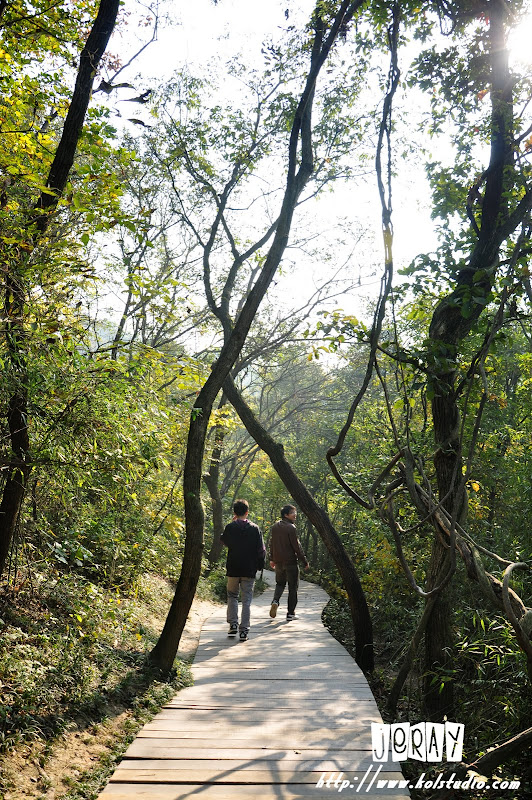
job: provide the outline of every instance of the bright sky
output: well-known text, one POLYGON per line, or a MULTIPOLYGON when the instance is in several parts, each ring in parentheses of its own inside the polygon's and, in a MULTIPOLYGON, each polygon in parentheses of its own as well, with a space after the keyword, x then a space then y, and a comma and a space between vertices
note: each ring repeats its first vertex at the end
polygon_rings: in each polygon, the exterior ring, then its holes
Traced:
MULTIPOLYGON (((161 26, 156 43, 150 46, 131 68, 144 79, 157 78, 162 80, 186 64, 193 73, 195 68, 204 69, 207 63, 222 69, 223 62, 238 53, 251 64, 257 63, 264 38, 280 36, 287 25, 292 24, 300 28, 308 19, 314 0, 263 0, 257 3, 246 0, 222 0, 216 5, 210 0, 176 0, 162 4, 162 11, 173 17, 172 23, 161 26), (285 17, 286 8, 289 12, 288 22, 285 17)), ((393 218, 395 233, 394 250, 396 269, 406 265, 419 253, 435 248, 436 240, 427 200, 427 186, 422 164, 398 159, 396 163, 398 173, 394 183, 394 211, 393 218)), ((380 210, 375 177, 366 182, 337 186, 333 194, 329 194, 317 204, 320 221, 325 228, 332 228, 339 213, 359 224, 370 234, 369 248, 355 257, 352 266, 353 276, 360 272, 360 259, 368 259, 379 265, 382 261, 382 247, 380 235, 380 210)), ((530 16, 513 37, 515 53, 530 60, 530 16)), ((359 313, 360 298, 354 296, 338 304, 351 313, 359 313)), ((129 35, 113 43, 115 52, 129 39, 129 35)), ((140 108, 134 115, 144 117, 140 108)))

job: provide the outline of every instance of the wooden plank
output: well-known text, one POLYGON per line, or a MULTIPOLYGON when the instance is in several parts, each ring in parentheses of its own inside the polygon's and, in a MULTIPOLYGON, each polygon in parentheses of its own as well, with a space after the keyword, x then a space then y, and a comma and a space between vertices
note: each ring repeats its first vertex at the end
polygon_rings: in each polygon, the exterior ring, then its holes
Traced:
MULTIPOLYGON (((163 757, 179 758, 178 748, 190 748, 201 747, 214 748, 225 747, 226 743, 219 738, 208 737, 208 733, 192 732, 192 736, 179 731, 171 730, 167 731, 149 730, 144 727, 138 734, 135 740, 129 747, 125 755, 160 758, 164 756, 147 754, 159 749, 172 750, 172 755, 163 757)), ((371 750, 371 738, 366 732, 342 737, 336 736, 329 741, 320 743, 315 736, 307 736, 301 733, 296 737, 292 737, 289 744, 286 744, 284 749, 296 750, 311 749, 355 749, 371 750)), ((255 748, 279 750, 279 737, 272 735, 253 736, 253 740, 240 738, 236 736, 231 739, 231 746, 237 749, 249 747, 251 742, 255 748)))
MULTIPOLYGON (((343 737, 365 731, 370 739, 369 726, 357 719, 352 721, 348 720, 326 727, 318 721, 295 721, 291 724, 285 723, 284 730, 292 735, 300 730, 302 736, 311 735, 315 738, 320 732, 328 741, 335 736, 343 737)), ((283 730, 283 721, 277 721, 267 724, 232 722, 223 720, 216 723, 216 736, 228 736, 232 740, 236 738, 243 739, 253 734, 253 729, 259 727, 261 731, 256 731, 256 736, 278 736, 283 730)), ((146 725, 145 730, 160 731, 161 738, 165 738, 168 731, 174 731, 181 734, 181 738, 202 738, 198 735, 203 732, 204 737, 212 738, 213 732, 209 732, 209 725, 202 722, 186 724, 180 723, 170 719, 160 719, 146 725)))
POLYGON ((214 691, 233 690, 237 689, 243 694, 247 690, 246 680, 253 680, 253 692, 261 688, 265 690, 269 688, 274 692, 285 692, 289 689, 290 693, 303 694, 314 691, 327 691, 327 696, 332 693, 337 696, 347 695, 358 688, 367 691, 371 691, 366 680, 353 676, 348 678, 344 675, 344 680, 328 680, 323 676, 315 676, 310 683, 298 679, 297 672, 288 671, 284 678, 275 676, 270 678, 256 674, 251 670, 246 672, 237 670, 228 670, 222 677, 219 672, 209 677, 197 675, 193 686, 182 689, 179 695, 184 697, 194 694, 199 691, 214 691), (257 682, 262 681, 262 686, 257 682))
MULTIPOLYGON (((179 736, 175 735, 157 738, 145 737, 137 737, 124 754, 124 758, 173 759, 178 759, 182 757, 184 748, 198 746, 215 748, 217 740, 183 735, 179 736)), ((360 733, 347 736, 334 736, 329 741, 320 736, 300 733, 290 738, 290 748, 297 750, 327 750, 337 752, 341 750, 346 751, 363 751, 371 752, 371 740, 366 734, 360 733)), ((279 736, 252 739, 254 748, 261 748, 278 749, 279 736)), ((231 744, 234 749, 240 750, 250 745, 250 737, 240 739, 236 738, 231 740, 231 744)), ((228 739, 219 739, 218 744, 228 744, 228 739)))
MULTIPOLYGON (((188 783, 197 782, 200 777, 203 783, 250 784, 282 785, 291 784, 310 784, 315 786, 323 771, 301 771, 287 769, 283 770, 272 765, 272 769, 268 770, 250 769, 241 769, 238 765, 233 768, 229 766, 224 770, 210 769, 206 767, 200 771, 189 765, 188 769, 177 771, 167 770, 163 772, 159 770, 131 770, 126 768, 118 767, 111 779, 111 782, 126 783, 152 783, 156 784, 173 783, 188 783)), ((364 770, 362 770, 360 777, 364 774, 364 770)), ((350 776, 354 773, 350 771, 350 776)), ((336 769, 337 773, 341 771, 336 769)))
MULTIPOLYGON (((104 800, 188 800, 195 798, 210 800, 282 800, 331 800, 338 789, 324 787, 320 788, 301 784, 295 784, 284 786, 280 789, 279 785, 231 785, 215 784, 207 785, 198 783, 186 785, 142 784, 129 784, 109 783, 100 796, 104 800)), ((367 796, 371 800, 408 800, 409 795, 407 790, 397 788, 394 792, 372 788, 370 794, 366 795, 364 786, 359 797, 367 796)), ((394 773, 386 777, 402 780, 402 773, 394 773)))
POLYGON ((188 702, 180 704, 174 701, 169 701, 162 710, 177 710, 181 709, 189 711, 220 708, 257 709, 257 717, 259 721, 266 717, 275 710, 285 708, 295 712, 312 710, 314 714, 320 713, 344 716, 348 713, 357 713, 357 709, 365 708, 373 713, 378 709, 373 698, 368 692, 358 693, 347 700, 340 698, 328 698, 321 696, 309 695, 294 698, 286 695, 280 694, 235 695, 219 695, 203 694, 197 698, 197 705, 188 702))
MULTIPOLYGON (((272 652, 271 658, 266 658, 268 654, 263 651, 255 657, 246 654, 245 662, 242 658, 242 649, 232 648, 224 653, 224 662, 229 667, 239 665, 244 669, 249 668, 248 664, 253 668, 257 666, 267 667, 273 664, 279 668, 284 666, 292 668, 307 665, 314 665, 319 666, 330 665, 336 668, 348 668, 363 676, 363 674, 351 657, 340 654, 323 655, 309 654, 306 658, 299 655, 291 658, 288 654, 280 656, 272 652)), ((193 663, 193 668, 207 666, 213 660, 212 655, 205 653, 198 653, 193 663)))
POLYGON ((370 692, 360 690, 347 699, 340 697, 326 697, 312 694, 294 698, 286 694, 258 694, 240 695, 236 697, 231 693, 224 695, 214 695, 207 693, 197 697, 195 701, 183 701, 171 700, 162 708, 167 709, 186 709, 190 710, 212 708, 255 708, 259 710, 263 709, 266 715, 272 710, 281 708, 298 710, 311 706, 314 711, 321 713, 343 714, 350 710, 356 710, 359 704, 369 704, 373 708, 377 708, 374 699, 370 692))
MULTIPOLYGON (((217 643, 213 643, 197 652, 197 659, 194 663, 201 666, 210 662, 222 655, 227 658, 229 663, 240 660, 244 663, 251 661, 263 661, 274 665, 278 660, 280 664, 287 662, 308 660, 302 658, 299 653, 295 653, 293 648, 286 646, 280 653, 276 648, 264 646, 264 642, 254 642, 250 639, 242 643, 233 637, 228 637, 217 643)), ((333 665, 337 661, 341 663, 349 661, 341 653, 331 656, 332 661, 328 662, 327 643, 311 649, 308 661, 321 661, 333 665)), ((360 672, 355 662, 351 659, 350 663, 353 669, 360 672)))
MULTIPOLYGON (((353 671, 338 669, 324 665, 316 666, 312 665, 295 667, 287 664, 285 668, 271 667, 261 667, 250 665, 243 667, 239 665, 229 665, 224 673, 231 682, 237 678, 241 680, 295 680, 299 682, 303 680, 324 681, 334 685, 344 685, 345 683, 363 685, 367 685, 366 680, 360 675, 353 671)), ((193 669, 194 683, 207 682, 210 678, 219 681, 219 667, 214 666, 198 667, 193 669)))
POLYGON ((246 716, 234 716, 215 714, 206 711, 207 716, 200 717, 198 712, 198 717, 193 716, 185 718, 175 716, 175 712, 169 709, 165 716, 160 714, 148 724, 148 729, 169 730, 181 730, 187 732, 208 730, 214 716, 216 716, 216 734, 221 736, 225 733, 234 737, 235 731, 241 731, 243 735, 249 735, 259 726, 262 733, 271 733, 276 734, 284 729, 288 731, 301 730, 308 732, 324 731, 324 735, 330 735, 365 729, 369 731, 369 726, 366 722, 366 714, 363 719, 356 717, 335 718, 330 722, 326 721, 320 716, 313 718, 284 713, 275 717, 265 715, 257 720, 252 711, 247 710, 246 716))
POLYGON ((183 690, 180 694, 170 699, 168 703, 204 702, 206 698, 211 702, 215 702, 219 699, 233 699, 233 705, 239 700, 250 698, 255 700, 263 698, 283 699, 297 703, 306 698, 321 699, 349 706, 355 704, 359 698, 373 698, 371 691, 367 685, 357 683, 341 688, 320 682, 317 686, 311 683, 296 685, 283 682, 270 682, 266 685, 260 686, 255 682, 248 684, 244 681, 240 681, 237 686, 211 682, 193 685, 194 691, 183 690))
MULTIPOLYGON (((324 717, 321 704, 313 705, 308 704, 302 707, 292 709, 289 715, 279 710, 273 705, 262 715, 250 714, 250 709, 232 706, 219 710, 217 721, 227 721, 238 724, 273 724, 278 722, 282 723, 288 720, 294 725, 319 722, 322 728, 324 717)), ((213 714, 212 709, 194 709, 174 707, 166 707, 156 715, 155 720, 168 719, 176 720, 181 724, 200 721, 207 723, 212 720, 213 714)), ((374 711, 374 701, 360 701, 344 710, 338 709, 336 715, 327 724, 335 725, 335 723, 343 724, 347 722, 352 723, 368 710, 374 711)))
POLYGON ((246 701, 261 702, 269 707, 277 701, 281 705, 283 701, 290 705, 301 706, 308 700, 306 707, 315 702, 319 706, 323 704, 334 704, 338 713, 342 713, 346 708, 354 708, 359 701, 375 700, 368 686, 358 685, 353 685, 341 690, 325 685, 314 687, 308 683, 296 689, 282 682, 272 683, 270 687, 258 686, 256 682, 251 682, 238 688, 209 684, 195 686, 196 692, 184 695, 182 700, 178 698, 171 698, 166 704, 178 707, 180 703, 184 705, 219 704, 228 704, 237 707, 240 702, 245 703, 246 701))
MULTIPOLYGON (((276 735, 282 734, 283 732, 292 734, 300 731, 304 724, 305 733, 320 734, 327 738, 346 733, 364 730, 369 733, 369 726, 365 720, 357 719, 344 722, 336 721, 324 725, 323 720, 297 720, 293 721, 284 719, 275 721, 262 720, 259 725, 253 719, 243 723, 237 719, 233 721, 226 719, 216 721, 216 734, 220 736, 226 735, 233 737, 238 731, 242 737, 255 735, 259 726, 260 733, 276 735)), ((180 722, 174 718, 167 718, 157 717, 144 727, 154 730, 182 730, 185 736, 196 731, 204 731, 209 729, 209 724, 201 720, 191 720, 184 723, 180 722)))
POLYGON ((214 699, 221 697, 232 697, 236 698, 251 696, 255 697, 270 696, 291 698, 295 701, 308 697, 338 700, 338 702, 344 701, 348 704, 356 701, 357 695, 371 694, 369 686, 357 683, 346 686, 330 685, 323 681, 303 684, 299 684, 295 681, 289 683, 266 681, 261 684, 255 681, 251 687, 241 681, 232 681, 228 681, 198 684, 182 690, 175 698, 186 700, 193 697, 201 699, 207 697, 214 699))
MULTIPOLYGON (((192 764, 199 769, 203 766, 221 769, 229 762, 234 765, 238 763, 245 767, 251 764, 260 765, 265 762, 288 765, 292 768, 305 769, 314 769, 322 765, 323 770, 333 771, 340 769, 346 770, 349 763, 349 770, 362 769, 366 770, 372 762, 370 750, 355 750, 347 754, 342 750, 280 750, 276 749, 266 750, 251 748, 236 750, 231 748, 215 750, 197 750, 204 755, 192 756, 188 750, 179 758, 124 758, 119 766, 129 769, 186 769, 192 764), (213 756, 205 755, 208 751, 213 756)), ((397 769, 397 764, 387 760, 383 765, 389 770, 397 769)))
MULTIPOLYGON (((99 800, 180 800, 197 797, 214 800, 263 800, 330 799, 336 787, 316 786, 319 777, 349 776, 351 796, 366 773, 377 768, 372 759, 370 723, 382 721, 365 676, 345 649, 322 627, 321 610, 329 598, 319 587, 301 582, 300 593, 301 618, 288 624, 282 612, 275 620, 268 617, 272 593, 253 600, 250 640, 242 643, 226 636, 225 607, 218 608, 203 627, 193 667, 194 686, 183 689, 140 731, 99 800)), ((408 789, 395 788, 385 791, 372 786, 370 800, 408 800, 408 789)), ((396 763, 385 763, 380 770, 388 779, 402 779, 396 763)))
MULTIPOLYGON (((237 663, 223 665, 231 680, 236 673, 241 673, 243 679, 256 679, 260 677, 270 679, 288 679, 292 677, 298 680, 309 679, 326 679, 332 682, 357 679, 358 683, 366 683, 365 678, 356 670, 348 668, 336 667, 326 664, 299 664, 295 665, 289 662, 282 666, 258 665, 248 661, 244 664, 237 663)), ((219 668, 215 665, 193 666, 193 673, 195 680, 199 678, 204 679, 210 677, 219 677, 219 668)))
POLYGON ((295 698, 281 694, 273 695, 242 695, 235 699, 233 695, 217 696, 206 695, 201 698, 197 698, 197 702, 190 702, 171 700, 162 708, 165 710, 170 709, 197 710, 236 708, 243 709, 256 709, 259 717, 266 716, 272 711, 282 709, 294 711, 308 709, 310 705, 315 713, 346 714, 348 710, 357 711, 359 704, 373 708, 377 708, 374 699, 369 692, 357 692, 356 696, 347 700, 314 696, 295 698))
MULTIPOLYGON (((332 665, 336 668, 345 665, 363 674, 350 655, 340 653, 327 656, 321 656, 310 653, 306 656, 302 654, 298 654, 291 656, 287 654, 281 657, 276 657, 273 662, 266 658, 263 650, 252 662, 246 651, 247 660, 244 663, 241 658, 242 650, 231 650, 225 657, 225 665, 239 664, 245 669, 250 663, 252 667, 258 666, 267 667, 272 666, 272 662, 276 667, 287 665, 292 666, 315 665, 332 665)), ((195 659, 194 666, 198 665, 203 666, 205 662, 195 659)))
MULTIPOLYGON (((204 775, 209 770, 217 770, 221 772, 228 770, 267 770, 271 771, 288 770, 304 772, 354 772, 365 771, 371 766, 375 766, 370 753, 362 751, 354 751, 349 754, 330 751, 323 757, 317 757, 308 751, 304 754, 286 753, 282 751, 270 752, 267 757, 262 755, 261 751, 242 751, 243 755, 239 757, 235 755, 235 751, 227 750, 228 756, 217 755, 212 758, 200 758, 192 759, 188 753, 180 759, 124 759, 119 766, 120 770, 155 773, 159 772, 164 773, 164 782, 168 780, 168 772, 177 773, 196 769, 196 779, 199 774, 204 775), (258 756, 252 757, 252 752, 259 752, 258 756)), ((397 771, 397 765, 390 761, 383 764, 383 769, 390 771, 397 771)), ((154 782, 152 778, 145 782, 154 782)))
MULTIPOLYGON (((261 657, 265 660, 275 660, 276 656, 289 659, 295 655, 299 656, 302 653, 308 652, 315 658, 327 658, 329 647, 339 657, 345 657, 345 649, 342 653, 341 644, 331 645, 325 640, 307 643, 308 647, 298 650, 292 638, 274 645, 273 638, 270 643, 266 636, 256 631, 252 637, 251 631, 249 637, 245 642, 241 642, 238 637, 230 637, 224 634, 210 640, 205 640, 199 648, 198 656, 200 660, 205 656, 217 657, 221 653, 228 653, 234 657, 257 658, 261 657)), ((300 633, 302 642, 305 634, 300 633)))

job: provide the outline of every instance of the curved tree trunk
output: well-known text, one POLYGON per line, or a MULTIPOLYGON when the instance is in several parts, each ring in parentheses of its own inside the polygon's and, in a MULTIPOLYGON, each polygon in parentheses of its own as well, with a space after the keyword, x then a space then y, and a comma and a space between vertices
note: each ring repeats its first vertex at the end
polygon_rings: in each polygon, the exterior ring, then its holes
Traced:
POLYGON ((364 593, 354 566, 345 549, 341 540, 328 515, 315 500, 310 492, 296 474, 285 457, 283 446, 275 441, 262 426, 237 390, 231 378, 224 383, 224 391, 249 433, 261 448, 269 457, 274 468, 287 489, 309 521, 318 531, 330 556, 338 569, 348 596, 355 636, 355 657, 358 665, 367 673, 374 669, 374 656, 371 618, 364 593))
POLYGON ((197 399, 203 403, 199 412, 191 417, 184 470, 183 490, 186 520, 186 533, 184 553, 180 575, 172 603, 161 634, 150 655, 150 659, 153 664, 166 672, 171 669, 194 596, 202 566, 204 514, 200 493, 202 462, 208 423, 214 398, 208 404, 208 390, 204 387, 197 399))
MULTIPOLYGON (((150 656, 152 663, 164 671, 171 669, 200 575, 203 549, 204 514, 201 500, 202 466, 208 424, 215 399, 239 356, 257 312, 281 261, 288 243, 294 213, 299 199, 314 169, 312 141, 312 112, 316 81, 334 43, 342 23, 347 23, 362 4, 362 0, 343 1, 327 36, 318 5, 313 20, 315 31, 309 70, 294 116, 289 138, 286 188, 273 240, 255 284, 250 290, 233 326, 221 307, 216 306, 209 277, 209 250, 204 248, 204 280, 208 301, 212 311, 220 318, 224 327, 225 341, 219 356, 213 365, 209 377, 200 391, 192 410, 184 469, 185 546, 181 573, 171 607, 161 635, 150 656)), ((209 242, 211 247, 216 237, 229 195, 234 185, 232 177, 219 197, 218 211, 210 233, 209 242)), ((225 286, 230 289, 234 276, 225 286)), ((240 256, 233 266, 238 267, 240 256)))
MULTIPOLYGON (((210 550, 207 557, 211 568, 219 561, 222 551, 223 545, 221 538, 224 529, 223 510, 223 503, 219 485, 220 471, 220 463, 226 431, 225 425, 216 425, 214 433, 215 440, 210 462, 209 472, 203 475, 204 482, 208 489, 211 501, 213 530, 213 537, 210 550)), ((222 395, 218 408, 222 408, 226 403, 226 396, 222 395)))
POLYGON ((217 478, 212 472, 212 466, 209 475, 204 475, 204 481, 209 491, 211 502, 212 513, 213 535, 211 546, 207 558, 212 568, 219 560, 222 552, 223 546, 221 538, 224 529, 223 508, 223 501, 219 489, 219 484, 217 478))

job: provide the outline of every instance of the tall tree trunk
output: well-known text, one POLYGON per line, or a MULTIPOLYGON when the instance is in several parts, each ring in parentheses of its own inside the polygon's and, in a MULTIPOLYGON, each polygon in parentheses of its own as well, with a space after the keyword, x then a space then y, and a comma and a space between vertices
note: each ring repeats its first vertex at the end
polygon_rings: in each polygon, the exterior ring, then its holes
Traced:
POLYGON ((305 532, 302 538, 303 539, 302 543, 304 552, 308 554, 310 546, 310 541, 312 526, 311 522, 307 518, 307 522, 305 526, 305 532))
MULTIPOLYGON (((286 187, 273 240, 256 281, 241 308, 234 326, 215 304, 207 273, 204 277, 209 305, 222 321, 226 338, 222 350, 196 400, 191 415, 183 478, 186 535, 182 569, 172 604, 160 637, 150 656, 154 665, 167 672, 171 669, 200 575, 202 555, 204 546, 203 533, 204 514, 201 499, 202 465, 208 423, 216 397, 237 360, 259 307, 283 257, 288 241, 295 209, 300 196, 313 171, 312 126, 311 120, 316 80, 338 35, 341 24, 347 23, 362 4, 362 0, 351 2, 343 1, 327 36, 318 4, 313 20, 315 34, 311 53, 310 66, 302 93, 296 109, 289 137, 286 187)), ((224 207, 220 206, 208 240, 213 243, 224 207)), ((208 253, 204 250, 204 266, 209 266, 208 253)), ((222 197, 226 201, 230 188, 228 183, 222 197)))
MULTIPOLYGON (((445 715, 452 715, 454 707, 454 683, 450 676, 453 663, 452 647, 454 642, 451 622, 452 608, 450 597, 450 584, 439 593, 436 599, 432 600, 433 605, 425 631, 425 674, 423 680, 423 701, 427 718, 432 721, 441 721, 445 715)), ((427 591, 439 585, 448 567, 448 550, 436 538, 432 544, 431 558, 427 574, 427 591)), ((431 599, 427 597, 426 604, 431 604, 431 599)))
POLYGON ((340 538, 325 510, 316 502, 311 493, 295 473, 285 456, 282 444, 277 443, 262 426, 237 390, 231 378, 224 383, 224 391, 249 433, 261 448, 269 457, 274 468, 293 498, 298 504, 310 523, 317 529, 326 548, 327 553, 338 569, 348 596, 355 636, 355 658, 359 666, 367 673, 374 669, 374 659, 371 617, 360 581, 354 566, 346 551, 340 538))
MULTIPOLYGON (((436 355, 451 361, 456 359, 460 344, 469 335, 485 304, 471 301, 469 295, 487 296, 493 284, 501 244, 519 223, 517 209, 514 213, 515 222, 509 220, 505 194, 513 180, 513 131, 512 80, 509 72, 505 36, 506 7, 496 2, 488 4, 491 70, 491 147, 490 164, 485 174, 486 184, 477 241, 473 247, 469 261, 458 273, 454 290, 436 306, 428 333, 436 355)), ((462 458, 460 432, 460 416, 456 386, 456 372, 445 368, 434 374, 435 396, 432 401, 432 410, 436 451, 434 460, 440 501, 462 524, 467 512, 467 501, 464 489, 460 489, 462 474, 462 458)), ((440 680, 431 681, 430 673, 446 678, 451 664, 453 645, 448 586, 435 603, 425 632, 425 668, 427 673, 424 701, 431 719, 439 719, 452 711, 452 681, 446 680, 440 692, 440 680)), ((433 543, 428 579, 428 590, 437 584, 445 556, 445 548, 436 538, 433 543)))
MULTIPOLYGON (((209 472, 203 475, 204 482, 208 489, 211 501, 212 513, 213 537, 210 550, 207 558, 211 567, 217 563, 221 555, 223 546, 221 538, 224 529, 223 510, 223 503, 219 485, 220 473, 220 461, 227 428, 222 424, 217 424, 214 430, 214 446, 211 456, 209 472)), ((227 403, 224 393, 217 408, 220 409, 227 403)))
POLYGON ((204 481, 208 488, 211 501, 213 536, 210 549, 207 558, 211 567, 215 566, 219 560, 222 552, 223 546, 221 538, 224 529, 223 506, 223 501, 219 489, 219 485, 210 473, 208 476, 204 476, 204 481))
POLYGON ((318 555, 318 536, 313 526, 312 529, 312 557, 313 563, 316 563, 318 555))
POLYGON ((31 469, 31 462, 29 456, 29 438, 26 420, 27 408, 27 398, 23 388, 9 400, 8 422, 12 451, 13 455, 4 487, 0 509, 0 575, 3 573, 18 523, 20 510, 31 469))
POLYGON ((186 535, 184 552, 181 570, 174 597, 161 634, 150 655, 150 659, 154 665, 167 672, 171 669, 197 586, 202 564, 204 513, 200 493, 201 477, 203 454, 208 423, 214 398, 208 403, 209 394, 204 387, 199 396, 203 404, 199 413, 192 417, 190 423, 184 471, 183 489, 186 520, 186 535))
MULTIPOLYGON (((8 469, 0 506, 0 575, 3 573, 15 531, 19 522, 27 482, 32 469, 28 423, 28 402, 25 317, 26 287, 24 272, 25 262, 21 263, 20 256, 15 255, 12 264, 8 264, 4 304, 6 327, 7 351, 17 386, 9 402, 8 419, 12 457, 8 469)), ((73 161, 90 99, 95 73, 115 25, 119 7, 119 0, 101 0, 97 16, 81 54, 76 83, 62 133, 46 183, 47 191, 42 191, 29 224, 31 238, 25 252, 26 259, 38 240, 40 234, 44 233, 49 225, 50 217, 66 184, 73 161)))
MULTIPOLYGON (((435 600, 427 598, 426 603, 432 606, 425 632, 425 669, 423 699, 428 718, 438 722, 446 715, 452 714, 454 703, 454 684, 450 677, 453 661, 452 605, 450 599, 451 583, 439 593, 435 600)), ((462 473, 462 459, 459 412, 454 392, 450 390, 454 383, 454 374, 449 374, 445 376, 449 391, 441 396, 435 397, 432 404, 434 435, 438 445, 434 459, 440 499, 448 511, 456 514, 458 522, 463 523, 467 512, 465 492, 461 483, 462 473)), ((431 555, 427 576, 427 592, 439 585, 448 569, 448 547, 436 537, 432 541, 431 555)))

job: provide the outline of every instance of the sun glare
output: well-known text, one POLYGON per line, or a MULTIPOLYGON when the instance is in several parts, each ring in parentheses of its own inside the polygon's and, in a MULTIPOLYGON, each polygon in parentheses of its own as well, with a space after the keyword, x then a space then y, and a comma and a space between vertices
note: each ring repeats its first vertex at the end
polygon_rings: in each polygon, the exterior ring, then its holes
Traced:
POLYGON ((511 63, 518 65, 532 65, 532 13, 524 15, 519 23, 508 36, 508 44, 511 63))

